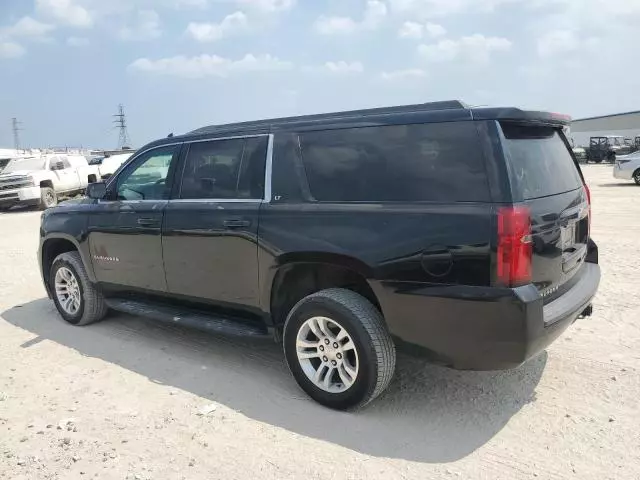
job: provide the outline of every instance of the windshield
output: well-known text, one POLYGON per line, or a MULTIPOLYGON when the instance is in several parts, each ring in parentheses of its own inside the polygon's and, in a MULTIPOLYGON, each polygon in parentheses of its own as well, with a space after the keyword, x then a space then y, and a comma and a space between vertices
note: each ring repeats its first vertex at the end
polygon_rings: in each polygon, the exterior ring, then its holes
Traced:
POLYGON ((8 173, 15 172, 23 170, 43 170, 45 165, 45 160, 41 158, 31 158, 29 159, 13 160, 3 171, 3 173, 8 173))

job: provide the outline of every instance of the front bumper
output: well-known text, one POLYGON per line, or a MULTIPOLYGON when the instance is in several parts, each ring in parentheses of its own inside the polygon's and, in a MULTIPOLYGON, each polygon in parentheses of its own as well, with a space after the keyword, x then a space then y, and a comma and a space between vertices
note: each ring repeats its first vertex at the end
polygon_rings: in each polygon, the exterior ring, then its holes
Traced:
POLYGON ((557 299, 545 305, 536 287, 532 285, 510 289, 483 287, 449 286, 431 286, 412 284, 381 284, 374 287, 391 332, 399 346, 424 354, 432 360, 458 369, 471 370, 499 370, 517 367, 543 350, 551 343, 584 312, 590 313, 589 307, 598 287, 600 279, 600 267, 594 263, 585 263, 578 274, 580 278, 570 289, 557 299))
POLYGON ((13 190, 4 190, 0 191, 0 204, 9 204, 13 205, 23 203, 31 203, 40 201, 41 194, 39 185, 34 187, 25 187, 13 190))

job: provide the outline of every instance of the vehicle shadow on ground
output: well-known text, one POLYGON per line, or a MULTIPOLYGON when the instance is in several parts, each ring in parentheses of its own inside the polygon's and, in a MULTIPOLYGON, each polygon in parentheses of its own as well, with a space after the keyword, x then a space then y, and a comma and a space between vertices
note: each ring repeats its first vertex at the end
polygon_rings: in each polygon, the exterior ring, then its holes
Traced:
POLYGON ((633 182, 620 182, 618 183, 608 183, 598 184, 599 187, 637 187, 637 185, 633 182))
POLYGON ((335 412, 315 404, 300 391, 289 373, 279 346, 271 341, 222 338, 124 315, 113 315, 104 321, 87 327, 73 327, 62 321, 49 300, 41 299, 8 310, 0 314, 3 319, 38 336, 23 344, 22 348, 35 348, 40 341, 49 340, 76 350, 83 355, 98 358, 147 377, 154 382, 184 390, 234 409, 251 418, 306 436, 334 443, 363 454, 422 462, 451 462, 466 456, 488 442, 526 404, 535 401, 535 390, 547 361, 546 352, 516 370, 504 372, 460 372, 430 365, 419 359, 400 354, 395 378, 387 392, 368 407, 356 413, 335 412))

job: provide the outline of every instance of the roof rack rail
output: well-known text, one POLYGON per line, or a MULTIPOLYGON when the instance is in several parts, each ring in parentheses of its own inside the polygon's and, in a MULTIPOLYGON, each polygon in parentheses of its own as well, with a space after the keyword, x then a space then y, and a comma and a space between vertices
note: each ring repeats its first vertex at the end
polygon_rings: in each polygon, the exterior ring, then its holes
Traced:
POLYGON ((213 125, 200 128, 190 132, 187 134, 205 134, 239 129, 264 128, 279 125, 284 125, 295 122, 310 122, 335 119, 340 119, 358 116, 383 115, 387 114, 434 111, 458 109, 468 109, 469 107, 463 102, 456 100, 450 100, 418 104, 373 108, 348 111, 306 115, 285 117, 227 124, 213 125))

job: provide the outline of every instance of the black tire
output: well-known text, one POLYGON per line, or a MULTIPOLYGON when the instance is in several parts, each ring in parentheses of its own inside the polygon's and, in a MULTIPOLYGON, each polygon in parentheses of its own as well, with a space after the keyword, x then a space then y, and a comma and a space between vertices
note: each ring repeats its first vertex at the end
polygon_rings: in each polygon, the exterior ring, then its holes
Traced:
POLYGON ((290 371, 299 385, 312 399, 327 407, 340 410, 362 408, 382 393, 390 383, 395 369, 396 357, 395 346, 382 316, 376 307, 364 297, 350 290, 336 288, 319 291, 304 298, 293 307, 287 318, 284 329, 284 352, 290 371), (300 364, 296 350, 297 333, 305 322, 314 316, 323 316, 337 321, 347 332, 353 341, 357 352, 359 368, 354 382, 347 390, 340 393, 332 393, 319 388, 307 377, 300 364))
POLYGON ((607 157, 607 161, 612 164, 615 163, 616 159, 616 154, 614 153, 610 153, 607 157))
POLYGON ((40 209, 45 210, 48 208, 55 206, 58 202, 57 200, 57 196, 53 188, 49 187, 41 187, 41 192, 40 209))
POLYGON ((633 174, 633 178, 636 184, 639 185, 640 185, 640 169, 637 169, 633 174))
POLYGON ((100 320, 105 317, 108 309, 105 303, 103 296, 90 281, 87 274, 80 255, 78 252, 67 252, 56 257, 53 262, 49 275, 49 283, 54 302, 58 311, 65 321, 73 325, 82 326, 90 324, 100 320), (80 289, 80 307, 76 314, 69 314, 61 305, 55 290, 55 283, 56 273, 62 267, 67 267, 75 277, 80 289))

